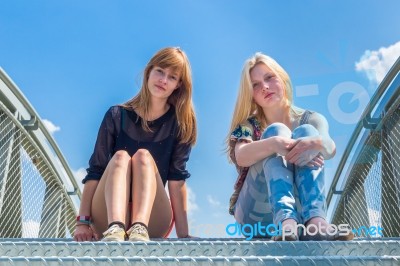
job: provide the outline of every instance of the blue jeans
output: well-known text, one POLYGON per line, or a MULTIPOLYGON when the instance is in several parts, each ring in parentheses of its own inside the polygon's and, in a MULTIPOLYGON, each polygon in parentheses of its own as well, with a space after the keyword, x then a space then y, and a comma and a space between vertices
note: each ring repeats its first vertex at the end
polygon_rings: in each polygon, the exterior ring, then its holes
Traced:
MULTIPOLYGON (((283 157, 275 154, 268 157, 256 163, 250 167, 237 201, 235 205, 234 214, 235 220, 241 224, 257 224, 259 221, 263 226, 267 226, 272 223, 277 224, 285 219, 292 218, 300 223, 304 223, 314 217, 326 217, 326 210, 324 188, 325 183, 323 168, 298 167, 286 162, 283 157)), ((303 125, 295 129, 293 134, 288 127, 283 124, 276 123, 269 126, 263 133, 262 138, 266 138, 274 136, 280 136, 297 139, 301 137, 319 135, 318 131, 312 126, 308 124, 303 125)))
MULTIPOLYGON (((326 205, 325 188, 324 171, 323 167, 312 167, 306 166, 300 167, 286 161, 284 157, 278 154, 274 154, 263 160, 263 168, 266 180, 273 217, 273 222, 276 224, 290 218, 294 219, 299 223, 304 223, 314 217, 326 218, 326 205), (299 202, 301 207, 298 214, 294 192, 296 187, 297 189, 299 202)), ((281 123, 274 123, 267 127, 262 136, 263 140, 273 136, 280 136, 295 139, 311 136, 315 136, 319 135, 318 129, 309 124, 304 124, 296 128, 293 132, 285 125, 281 123)))

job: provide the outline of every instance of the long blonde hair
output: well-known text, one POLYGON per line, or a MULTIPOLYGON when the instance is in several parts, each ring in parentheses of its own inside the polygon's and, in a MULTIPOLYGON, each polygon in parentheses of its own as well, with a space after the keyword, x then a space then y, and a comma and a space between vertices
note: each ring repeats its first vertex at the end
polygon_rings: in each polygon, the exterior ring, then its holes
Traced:
POLYGON ((163 68, 170 68, 174 71, 181 73, 180 86, 168 97, 168 103, 174 106, 176 115, 178 121, 180 142, 183 143, 195 144, 197 137, 197 127, 196 118, 194 110, 194 106, 192 100, 192 80, 190 63, 184 51, 176 47, 169 47, 159 50, 150 60, 144 70, 142 85, 139 93, 130 100, 120 106, 131 110, 140 109, 143 113, 142 126, 145 131, 150 131, 150 129, 146 118, 149 117, 150 97, 151 95, 148 86, 148 80, 151 70, 156 66, 163 68))
POLYGON ((261 107, 256 104, 253 99, 253 89, 250 76, 250 73, 255 66, 259 64, 264 64, 274 72, 283 83, 285 89, 286 101, 286 105, 290 110, 292 114, 299 115, 299 108, 293 106, 293 91, 290 78, 287 72, 272 58, 258 51, 255 55, 246 60, 242 70, 239 91, 228 135, 226 139, 227 148, 226 152, 230 152, 230 148, 229 144, 232 131, 240 124, 244 123, 249 117, 254 116, 260 123, 261 128, 264 129, 268 123, 268 122, 261 107))

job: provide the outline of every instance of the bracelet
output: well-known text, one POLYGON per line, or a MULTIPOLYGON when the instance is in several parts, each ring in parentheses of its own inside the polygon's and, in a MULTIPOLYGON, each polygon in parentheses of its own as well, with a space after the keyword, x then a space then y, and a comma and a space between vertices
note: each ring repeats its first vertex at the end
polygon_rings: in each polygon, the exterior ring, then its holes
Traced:
POLYGON ((81 223, 84 224, 90 225, 91 223, 91 216, 77 216, 76 219, 76 221, 81 223))

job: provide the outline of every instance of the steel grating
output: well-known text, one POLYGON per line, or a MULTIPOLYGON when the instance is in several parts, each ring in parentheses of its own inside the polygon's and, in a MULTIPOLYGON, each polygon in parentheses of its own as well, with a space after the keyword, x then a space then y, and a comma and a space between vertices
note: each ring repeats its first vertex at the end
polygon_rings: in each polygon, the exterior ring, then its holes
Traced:
POLYGON ((332 242, 328 241, 290 242, 258 241, 177 241, 125 242, 66 242, 62 241, 50 242, 41 242, 37 241, 27 242, 20 241, 16 242, 10 241, 0 242, 0 255, 10 257, 85 257, 189 257, 215 257, 219 256, 226 257, 239 256, 237 257, 262 256, 371 256, 395 256, 400 255, 400 239, 398 240, 386 240, 340 241, 332 242))
POLYGON ((303 266, 316 265, 320 266, 347 265, 361 265, 365 266, 386 265, 399 265, 400 261, 400 256, 333 256, 329 257, 313 256, 290 257, 269 256, 267 257, 179 257, 55 257, 51 258, 31 257, 0 257, 0 264, 3 265, 76 265, 130 265, 133 263, 136 265, 183 265, 187 266, 202 265, 219 265, 223 266, 228 265, 289 265, 303 266))

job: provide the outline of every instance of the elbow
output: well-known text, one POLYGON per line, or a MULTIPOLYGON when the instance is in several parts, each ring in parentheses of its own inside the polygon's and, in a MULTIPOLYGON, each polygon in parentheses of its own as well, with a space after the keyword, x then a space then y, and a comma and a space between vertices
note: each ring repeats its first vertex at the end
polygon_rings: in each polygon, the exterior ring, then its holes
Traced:
POLYGON ((247 160, 246 159, 244 156, 240 156, 238 153, 236 156, 236 162, 238 166, 243 167, 250 167, 251 165, 251 163, 247 160))
POLYGON ((250 152, 246 149, 244 149, 244 145, 242 144, 241 146, 237 145, 235 149, 235 156, 236 164, 241 167, 249 167, 254 163, 250 157, 251 152, 250 152))
POLYGON ((328 159, 329 159, 333 158, 336 154, 336 147, 333 147, 328 157, 328 159))
POLYGON ((336 147, 334 146, 332 150, 331 157, 332 159, 336 154, 336 147))
POLYGON ((330 159, 334 157, 336 153, 336 147, 334 143, 332 141, 332 145, 326 150, 326 153, 324 157, 326 160, 330 159))

